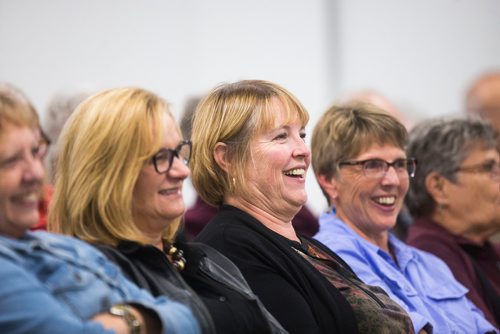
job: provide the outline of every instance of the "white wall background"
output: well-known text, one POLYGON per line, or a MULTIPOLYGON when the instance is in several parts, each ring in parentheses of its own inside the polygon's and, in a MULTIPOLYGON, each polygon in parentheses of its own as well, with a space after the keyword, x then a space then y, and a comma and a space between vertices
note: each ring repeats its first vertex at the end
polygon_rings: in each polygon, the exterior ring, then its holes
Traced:
MULTIPOLYGON (((116 86, 135 85, 153 90, 171 102, 175 112, 179 117, 187 97, 196 94, 202 94, 220 82, 254 78, 270 80, 285 86, 302 101, 312 115, 308 133, 328 104, 357 89, 374 88, 386 95, 411 119, 417 121, 425 117, 460 112, 465 88, 474 77, 487 69, 500 68, 500 0, 425 0, 413 1, 387 0, 370 1, 364 0, 118 0, 0 0, 0 81, 8 81, 18 86, 30 97, 42 116, 49 100, 56 92, 80 89, 98 89, 116 86)), ((317 213, 327 205, 313 177, 309 172, 307 185, 310 193, 309 205, 317 213)), ((186 195, 187 203, 192 203, 193 191, 188 185, 186 195)))

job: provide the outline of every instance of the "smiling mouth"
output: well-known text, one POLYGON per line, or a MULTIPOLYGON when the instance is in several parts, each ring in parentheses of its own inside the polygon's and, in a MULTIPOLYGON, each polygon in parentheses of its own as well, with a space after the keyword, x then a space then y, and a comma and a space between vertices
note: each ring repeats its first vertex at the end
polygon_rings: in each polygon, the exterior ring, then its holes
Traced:
POLYGON ((15 202, 21 204, 27 204, 38 203, 40 197, 38 192, 31 192, 21 195, 15 196, 14 199, 15 202))
POLYGON ((297 177, 302 178, 305 174, 305 169, 301 168, 296 168, 298 169, 293 169, 283 172, 284 175, 292 177, 297 177))
POLYGON ((179 194, 181 193, 180 189, 176 189, 178 188, 174 189, 169 189, 161 190, 158 192, 162 195, 166 195, 179 194))
POLYGON ((395 204, 396 198, 395 196, 385 196, 383 197, 378 197, 373 199, 375 203, 385 206, 390 206, 395 204))

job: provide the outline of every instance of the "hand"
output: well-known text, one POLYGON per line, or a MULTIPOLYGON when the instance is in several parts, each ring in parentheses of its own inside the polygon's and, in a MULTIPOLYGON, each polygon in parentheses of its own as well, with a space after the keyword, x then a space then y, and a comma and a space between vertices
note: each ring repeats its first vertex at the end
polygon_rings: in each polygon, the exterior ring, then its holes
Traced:
POLYGON ((98 322, 106 329, 111 330, 118 334, 129 334, 129 329, 127 324, 125 320, 121 317, 116 316, 109 313, 100 313, 96 315, 90 320, 98 322))
MULTIPOLYGON (((129 310, 141 324, 141 334, 159 334, 161 331, 161 323, 158 317, 155 313, 137 306, 133 306, 129 305, 129 310)), ((127 324, 123 317, 116 316, 106 312, 107 313, 100 313, 94 316, 91 320, 99 322, 104 328, 113 330, 118 334, 130 334, 130 329, 127 324)))

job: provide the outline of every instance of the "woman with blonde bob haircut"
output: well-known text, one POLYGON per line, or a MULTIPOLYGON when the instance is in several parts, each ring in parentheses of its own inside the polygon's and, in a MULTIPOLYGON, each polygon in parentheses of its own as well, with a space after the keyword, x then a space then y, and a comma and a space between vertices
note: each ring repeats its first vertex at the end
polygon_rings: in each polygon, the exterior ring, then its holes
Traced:
POLYGON ((266 81, 247 80, 218 86, 199 104, 194 116, 192 137, 195 144, 192 166, 194 186, 205 201, 221 208, 196 239, 216 248, 231 259, 240 269, 252 288, 285 329, 293 333, 352 333, 363 332, 358 323, 378 324, 368 328, 367 332, 396 327, 403 332, 411 332, 408 315, 385 296, 375 299, 346 263, 322 244, 295 231, 291 221, 306 202, 305 178, 310 162, 310 152, 305 142, 305 127, 309 119, 307 112, 297 99, 282 87, 266 81), (385 326, 389 324, 385 313, 393 315, 395 325, 385 326))
POLYGON ((204 245, 185 242, 176 237, 185 208, 182 193, 183 182, 190 174, 188 166, 191 155, 191 142, 183 139, 166 102, 152 92, 137 88, 118 88, 101 92, 82 102, 71 117, 62 132, 54 196, 49 219, 50 229, 75 236, 95 245, 120 266, 132 280, 155 295, 167 295, 188 305, 193 311, 205 333, 246 332, 279 332, 283 329, 262 306, 250 289, 234 264, 215 250, 204 245))
POLYGON ((223 202, 223 197, 236 191, 248 191, 248 181, 245 175, 245 171, 248 167, 248 161, 251 157, 251 139, 257 135, 274 128, 275 116, 272 111, 274 107, 273 104, 276 98, 282 103, 283 119, 284 123, 296 121, 305 126, 309 120, 309 115, 300 102, 291 94, 280 86, 264 81, 256 81, 254 85, 250 82, 218 87, 199 104, 197 110, 214 110, 218 112, 195 114, 193 126, 197 128, 192 134, 192 138, 195 143, 193 150, 192 175, 193 183, 202 198, 208 203, 214 206, 220 206, 223 202), (216 162, 212 150, 218 142, 227 143, 228 154, 233 158, 230 172, 226 172, 216 162))
MULTIPOLYGON (((163 117, 173 118, 165 101, 146 91, 130 89, 120 89, 101 93, 83 102, 69 120, 63 131, 61 142, 66 144, 59 154, 57 178, 50 218, 50 229, 67 234, 76 235, 81 239, 92 243, 96 242, 117 245, 120 240, 128 240, 143 243, 156 242, 140 232, 134 221, 133 203, 133 191, 142 167, 160 148, 163 117), (106 112, 112 100, 112 108, 120 112, 106 112), (65 222, 58 225, 58 221, 65 222)), ((167 225, 162 237, 169 242, 173 241, 179 226, 181 215, 167 225)))

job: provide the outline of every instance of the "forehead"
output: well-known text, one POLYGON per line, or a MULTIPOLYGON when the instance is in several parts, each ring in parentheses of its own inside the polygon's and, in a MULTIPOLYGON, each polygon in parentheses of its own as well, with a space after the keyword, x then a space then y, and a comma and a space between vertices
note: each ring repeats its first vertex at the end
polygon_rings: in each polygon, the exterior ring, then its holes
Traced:
POLYGON ((363 159, 382 158, 380 159, 398 158, 402 158, 406 157, 405 151, 401 148, 395 145, 390 143, 382 144, 375 143, 370 145, 359 153, 356 158, 363 159))
POLYGON ((308 120, 303 111, 296 106, 289 102, 284 100, 277 97, 273 97, 269 102, 263 111, 260 123, 261 123, 261 130, 266 131, 286 125, 299 123, 302 127, 306 125, 308 120))
POLYGON ((496 161, 500 160, 499 151, 494 148, 492 148, 486 149, 481 146, 476 145, 470 150, 469 154, 465 157, 464 161, 467 162, 475 162, 479 163, 483 161, 484 160, 496 160, 496 161))
POLYGON ((181 136, 180 131, 175 121, 172 117, 172 116, 166 113, 161 116, 160 122, 161 120, 161 132, 160 137, 163 143, 164 142, 172 142, 176 144, 181 140, 181 136))
POLYGON ((0 153, 4 153, 6 150, 16 148, 14 147, 20 145, 25 142, 25 138, 33 141, 36 140, 39 135, 39 129, 32 129, 28 127, 21 126, 17 126, 10 123, 5 123, 0 134, 0 153))

